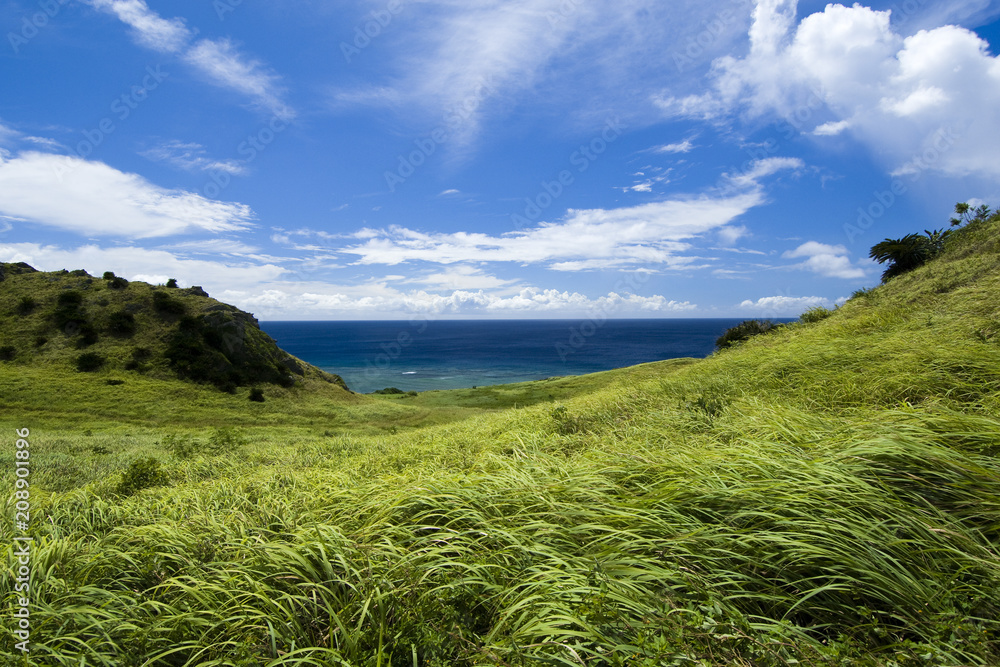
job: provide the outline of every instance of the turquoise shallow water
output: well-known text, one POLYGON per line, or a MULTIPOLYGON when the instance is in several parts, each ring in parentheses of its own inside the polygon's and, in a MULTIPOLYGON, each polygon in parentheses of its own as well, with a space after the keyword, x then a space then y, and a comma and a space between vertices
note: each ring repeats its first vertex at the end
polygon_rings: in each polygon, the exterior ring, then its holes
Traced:
POLYGON ((261 322, 261 328, 275 339, 282 348, 305 361, 343 377, 351 389, 364 393, 387 387, 419 391, 460 388, 542 379, 548 377, 583 374, 671 358, 708 356, 713 350, 716 338, 740 319, 646 319, 638 320, 607 320, 602 324, 584 320, 421 321, 261 322))

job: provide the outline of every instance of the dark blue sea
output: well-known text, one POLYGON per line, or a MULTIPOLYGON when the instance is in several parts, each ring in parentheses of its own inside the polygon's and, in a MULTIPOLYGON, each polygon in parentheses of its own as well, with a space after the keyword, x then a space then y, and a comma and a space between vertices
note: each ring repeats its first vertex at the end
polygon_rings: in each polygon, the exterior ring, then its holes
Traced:
POLYGON ((365 393, 388 387, 419 391, 473 387, 589 373, 667 359, 685 357, 705 357, 713 351, 715 340, 728 328, 739 323, 741 319, 640 319, 632 320, 606 320, 603 324, 588 320, 386 321, 264 322, 259 326, 286 351, 324 370, 341 375, 352 390, 365 393))

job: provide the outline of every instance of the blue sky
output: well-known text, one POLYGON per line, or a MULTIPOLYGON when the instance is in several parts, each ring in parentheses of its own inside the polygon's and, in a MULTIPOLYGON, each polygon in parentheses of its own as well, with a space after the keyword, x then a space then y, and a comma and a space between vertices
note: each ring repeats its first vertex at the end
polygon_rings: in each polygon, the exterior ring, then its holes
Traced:
POLYGON ((993 53, 1000 34, 1000 2, 908 0, 847 6, 784 0, 677 1, 647 0, 393 0, 325 2, 318 0, 14 0, 0 6, 0 261, 25 261, 42 270, 83 268, 161 284, 171 276, 267 319, 319 319, 795 316, 813 305, 833 306, 859 288, 877 283, 880 270, 867 259, 868 248, 883 238, 946 225, 956 201, 1000 203, 1000 63, 993 53))

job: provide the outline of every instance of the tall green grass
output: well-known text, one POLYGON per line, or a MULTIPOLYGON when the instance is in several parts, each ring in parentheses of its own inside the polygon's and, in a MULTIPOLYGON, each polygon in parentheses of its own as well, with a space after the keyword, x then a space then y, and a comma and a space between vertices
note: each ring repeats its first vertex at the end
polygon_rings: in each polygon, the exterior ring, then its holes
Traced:
MULTIPOLYGON (((1000 664, 1000 326, 996 229, 960 235, 942 258, 854 299, 825 319, 784 327, 697 362, 666 362, 586 377, 414 397, 346 397, 275 388, 264 404, 164 380, 129 381, 139 393, 117 422, 100 376, 46 387, 55 370, 0 366, 17 391, 11 404, 19 421, 0 426, 32 427, 34 561, 31 664, 41 665, 341 665, 350 667, 512 665, 616 666, 711 665, 963 666, 1000 664), (152 456, 160 461, 168 483, 124 496, 118 486, 130 463, 152 456)), ((10 550, 0 574, 2 605, 13 603, 10 550)), ((4 664, 24 664, 5 635, 0 650, 4 664)), ((14 469, 10 451, 0 451, 0 470, 14 469)))

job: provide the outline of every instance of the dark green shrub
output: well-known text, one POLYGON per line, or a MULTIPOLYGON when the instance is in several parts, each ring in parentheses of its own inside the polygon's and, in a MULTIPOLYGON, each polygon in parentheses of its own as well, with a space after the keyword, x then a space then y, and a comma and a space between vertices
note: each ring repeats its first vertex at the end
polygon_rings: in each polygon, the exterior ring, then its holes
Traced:
POLYGON ((407 391, 407 396, 411 397, 415 397, 418 396, 418 392, 414 391, 409 391, 408 393, 407 391))
POLYGON ((16 310, 19 315, 25 316, 31 313, 37 307, 37 303, 31 296, 22 296, 18 303, 16 310))
POLYGON ((78 332, 80 337, 77 341, 76 348, 81 349, 93 345, 99 340, 98 331, 89 323, 85 322, 80 325, 78 332))
POLYGON ((142 347, 138 347, 133 349, 131 357, 125 366, 125 370, 132 370, 141 371, 143 368, 143 362, 146 361, 152 357, 152 353, 149 349, 142 347))
POLYGON ((98 370, 104 365, 105 361, 103 357, 96 353, 84 353, 77 358, 76 365, 78 371, 83 372, 93 372, 98 370))
POLYGON ((174 289, 178 288, 177 280, 173 278, 171 278, 167 281, 166 286, 168 288, 174 289))
POLYGON ((108 282, 108 286, 112 289, 120 290, 128 287, 129 281, 124 278, 120 277, 115 277, 108 282))
POLYGON ((187 311, 183 303, 173 298, 164 292, 158 291, 153 293, 153 305, 155 310, 161 314, 178 315, 182 315, 187 311))
POLYGON ((160 462, 154 458, 144 458, 132 462, 125 471, 116 489, 118 494, 126 496, 132 495, 144 489, 166 485, 169 480, 168 475, 161 468, 160 462))
POLYGON ((16 354, 16 349, 14 346, 7 345, 0 347, 0 361, 11 361, 15 358, 16 354))
POLYGON ((40 335, 35 338, 35 347, 42 347, 50 340, 46 336, 40 335))
POLYGON ((110 386, 120 386, 125 384, 125 380, 113 379, 108 379, 107 381, 106 379, 106 384, 110 386))
POLYGON ((117 276, 113 273, 115 272, 107 271, 103 273, 102 279, 105 280, 113 280, 117 276))
POLYGON ((137 329, 136 321, 134 315, 128 312, 122 310, 114 312, 109 316, 108 327, 109 332, 116 336, 129 337, 135 334, 137 329))
POLYGON ((800 316, 800 320, 804 323, 813 323, 821 321, 829 317, 833 314, 833 311, 823 307, 817 306, 806 311, 800 316))
POLYGON ((265 402, 264 394, 262 389, 257 387, 250 389, 249 400, 255 402, 265 402))
POLYGON ((719 349, 724 349, 755 336, 767 333, 773 330, 779 326, 770 320, 757 320, 755 319, 742 322, 736 326, 726 330, 716 341, 716 347, 719 349))
POLYGON ((393 387, 389 387, 383 389, 377 390, 372 393, 382 395, 398 395, 406 393, 397 388, 393 387))

